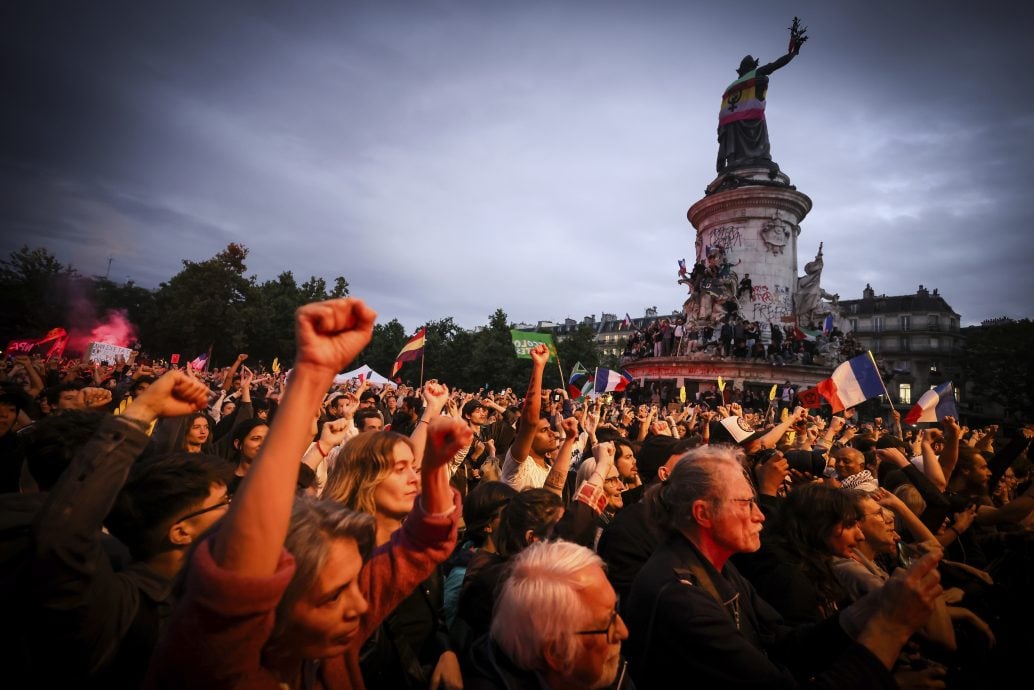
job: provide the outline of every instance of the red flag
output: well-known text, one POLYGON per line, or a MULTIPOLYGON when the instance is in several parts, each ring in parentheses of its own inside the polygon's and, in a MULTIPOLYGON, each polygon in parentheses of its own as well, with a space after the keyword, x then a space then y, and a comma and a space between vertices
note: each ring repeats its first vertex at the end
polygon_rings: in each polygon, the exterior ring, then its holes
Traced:
POLYGON ((825 401, 819 392, 818 388, 810 388, 798 393, 798 397, 802 406, 806 408, 813 409, 820 408, 825 401))
POLYGON ((45 336, 36 340, 28 340, 10 341, 7 346, 7 352, 20 352, 29 353, 37 346, 50 342, 52 343, 46 357, 61 357, 68 342, 69 338, 68 334, 65 329, 58 327, 49 330, 45 336))
POLYGON ((816 389, 820 394, 825 399, 830 403, 834 414, 842 411, 846 409, 844 405, 836 394, 836 385, 831 377, 822 381, 818 384, 816 389))
POLYGON ((15 340, 9 341, 5 349, 6 353, 29 353, 38 343, 38 341, 34 339, 27 339, 25 340, 15 340))

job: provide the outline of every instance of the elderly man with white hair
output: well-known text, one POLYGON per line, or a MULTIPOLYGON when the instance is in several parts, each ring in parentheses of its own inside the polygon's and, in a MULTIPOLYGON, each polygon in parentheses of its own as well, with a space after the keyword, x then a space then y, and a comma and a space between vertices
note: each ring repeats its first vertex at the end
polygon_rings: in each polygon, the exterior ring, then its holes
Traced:
POLYGON ((495 608, 490 634, 475 645, 464 673, 464 687, 469 690, 529 689, 566 690, 625 686, 624 662, 620 654, 621 644, 628 637, 628 631, 618 612, 617 596, 604 574, 603 561, 590 549, 563 540, 533 544, 516 556, 510 576, 505 582, 495 608))

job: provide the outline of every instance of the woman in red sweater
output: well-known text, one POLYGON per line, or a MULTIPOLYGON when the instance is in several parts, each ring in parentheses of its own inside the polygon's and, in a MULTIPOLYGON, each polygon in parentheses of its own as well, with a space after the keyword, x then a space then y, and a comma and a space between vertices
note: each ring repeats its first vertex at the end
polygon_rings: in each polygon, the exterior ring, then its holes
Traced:
POLYGON ((441 417, 430 423, 421 471, 421 493, 409 518, 389 542, 371 552, 375 537, 373 520, 332 502, 295 498, 295 487, 301 456, 309 445, 311 421, 333 379, 369 343, 376 314, 360 300, 349 298, 305 305, 296 314, 297 360, 269 435, 233 500, 231 508, 214 533, 200 543, 187 569, 184 594, 150 665, 148 686, 156 688, 363 688, 357 649, 382 621, 454 548, 459 512, 458 497, 448 484, 447 462, 470 441, 471 433, 464 423, 441 417))

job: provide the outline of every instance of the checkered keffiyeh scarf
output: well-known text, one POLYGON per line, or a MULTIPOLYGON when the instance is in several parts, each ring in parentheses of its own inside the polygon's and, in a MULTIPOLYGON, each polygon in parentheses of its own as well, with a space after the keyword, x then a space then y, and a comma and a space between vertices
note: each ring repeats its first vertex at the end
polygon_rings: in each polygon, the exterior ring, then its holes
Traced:
POLYGON ((876 480, 868 470, 862 470, 862 471, 841 480, 841 487, 847 489, 858 489, 870 493, 875 491, 879 488, 876 480))

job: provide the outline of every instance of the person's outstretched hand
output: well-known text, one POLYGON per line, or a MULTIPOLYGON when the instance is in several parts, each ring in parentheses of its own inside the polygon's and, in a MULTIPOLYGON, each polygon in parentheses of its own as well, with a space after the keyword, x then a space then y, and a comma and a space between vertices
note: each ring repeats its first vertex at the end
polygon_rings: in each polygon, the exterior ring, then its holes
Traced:
POLYGON ((204 408, 208 405, 209 388, 199 380, 191 377, 181 370, 171 370, 159 378, 136 397, 123 413, 125 417, 149 423, 160 417, 171 417, 187 415, 204 408))
POLYGON ((371 339, 376 313, 361 300, 354 298, 341 298, 303 305, 296 312, 296 330, 297 352, 295 369, 309 367, 332 376, 351 363, 371 339))
POLYGON ((616 450, 616 446, 612 441, 597 443, 591 450, 593 456, 597 463, 594 475, 598 475, 600 479, 600 484, 604 482, 615 460, 616 450))
POLYGON ((108 389, 96 387, 86 387, 81 390, 81 394, 84 406, 88 409, 94 409, 103 408, 110 404, 112 400, 112 392, 108 389))
POLYGON ((343 418, 327 421, 321 429, 320 442, 323 449, 329 450, 343 443, 350 427, 350 419, 343 418))
POLYGON ((576 440, 578 436, 578 420, 572 416, 562 419, 561 426, 565 433, 565 438, 567 439, 576 440))
POLYGON ((550 357, 550 352, 548 347, 545 343, 540 343, 531 349, 529 353, 534 364, 540 366, 544 367, 550 357))
POLYGON ((449 399, 449 388, 433 379, 427 382, 424 387, 422 392, 422 396, 425 406, 425 412, 427 412, 429 417, 435 417, 440 416, 442 411, 449 399))

